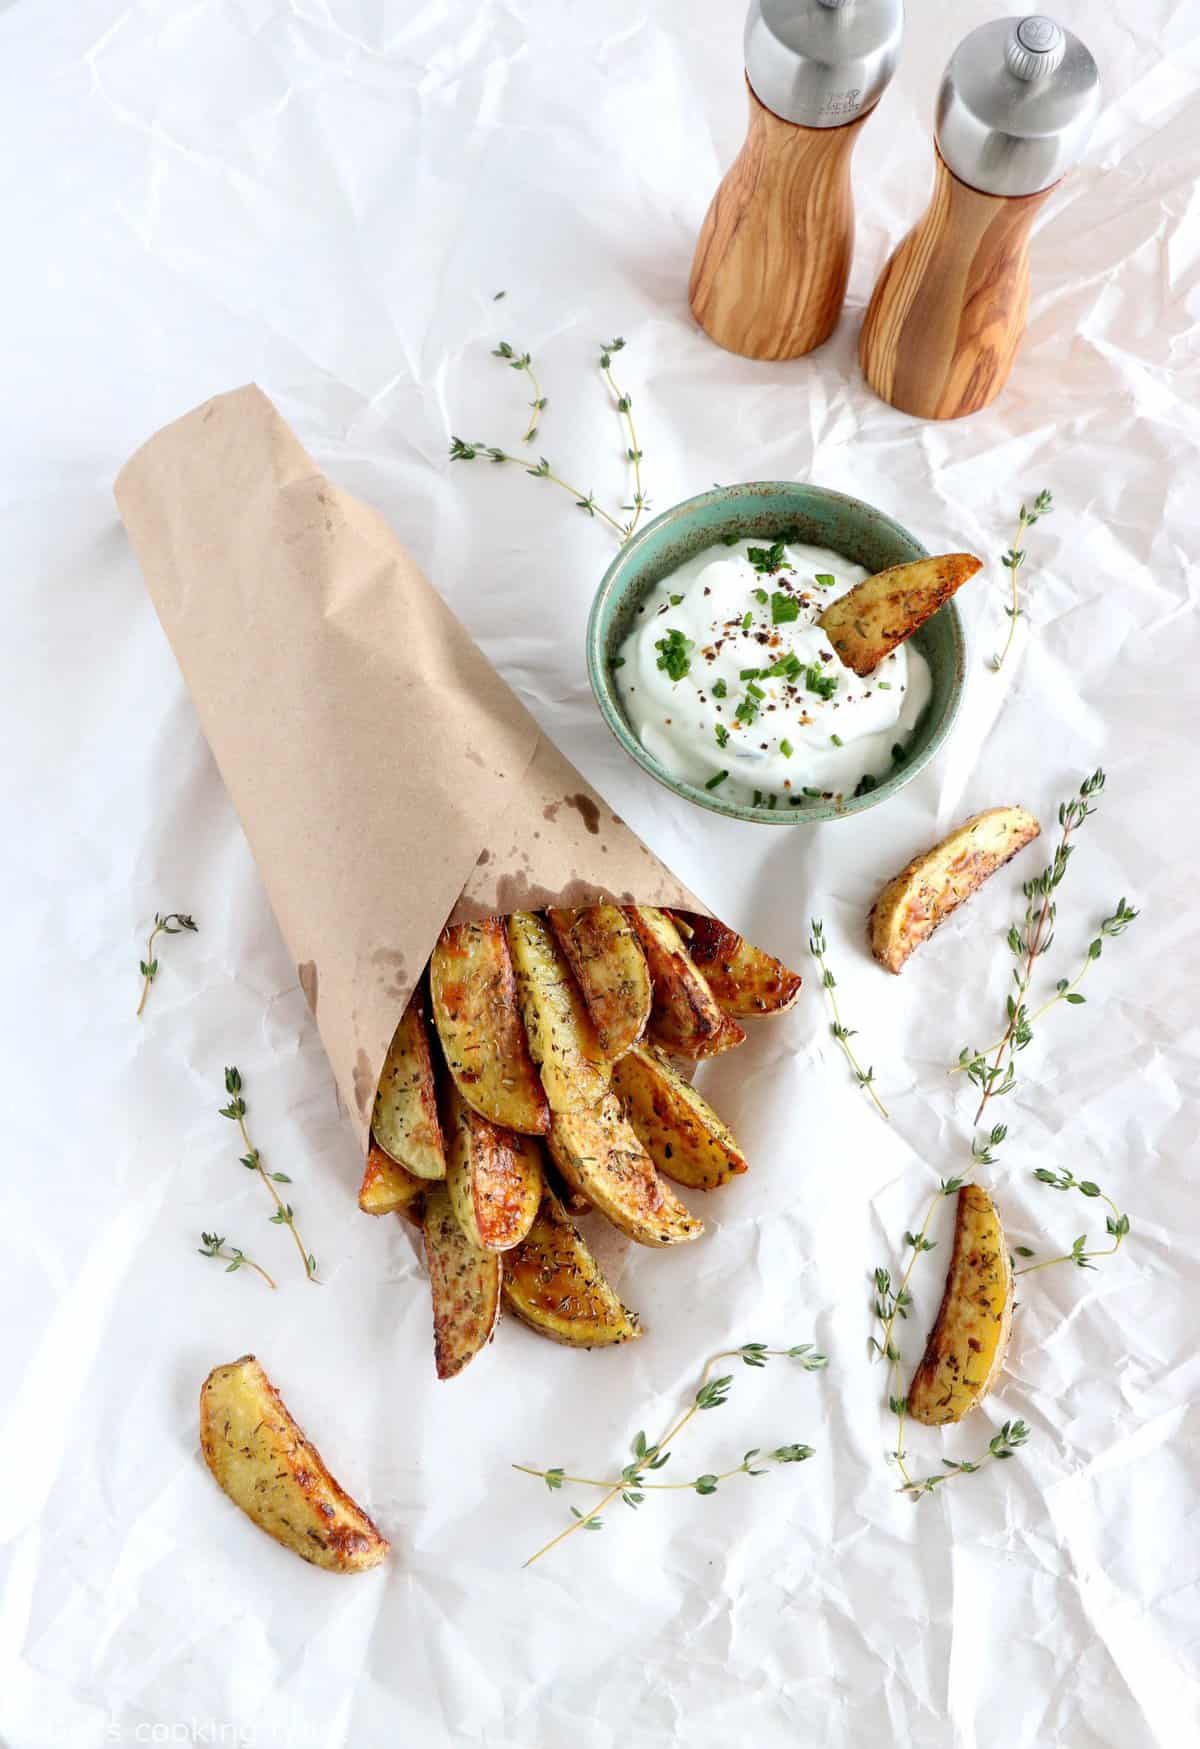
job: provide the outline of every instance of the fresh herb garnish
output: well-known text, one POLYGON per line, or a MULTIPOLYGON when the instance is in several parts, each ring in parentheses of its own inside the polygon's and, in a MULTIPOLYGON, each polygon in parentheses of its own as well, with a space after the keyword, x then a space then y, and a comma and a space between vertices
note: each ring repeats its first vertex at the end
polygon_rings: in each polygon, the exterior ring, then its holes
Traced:
POLYGON ((853 793, 854 798, 861 797, 874 791, 878 786, 878 779, 870 774, 864 774, 859 780, 853 793))
POLYGON ((771 667, 763 672, 766 678, 783 677, 790 681, 795 679, 800 672, 802 665, 798 657, 794 653, 790 653, 778 661, 771 667))
POLYGON ((835 586, 835 578, 832 574, 823 573, 816 574, 814 580, 819 587, 826 588, 835 586))
POLYGON ((788 738, 780 739, 779 746, 779 750, 783 757, 790 759, 793 755, 794 751, 793 745, 788 738))
POLYGON ((227 1105, 220 1109, 220 1115, 237 1124, 247 1151, 239 1163, 248 1170, 257 1173, 269 1191, 276 1206, 276 1211, 270 1218, 271 1223, 286 1226, 291 1233, 304 1265, 306 1277, 314 1283, 317 1279, 317 1263, 314 1255, 306 1250, 295 1224, 294 1211, 291 1205, 283 1202, 275 1188, 278 1183, 291 1184, 291 1177, 281 1172, 267 1172, 259 1152, 250 1142, 245 1123, 247 1105, 242 1092, 242 1079, 236 1066, 225 1068, 225 1088, 230 1097, 227 1105))
POLYGON ((800 617, 800 603, 781 591, 776 591, 770 596, 772 624, 778 625, 795 621, 800 617))
POLYGON ((753 681, 766 676, 769 671, 761 668, 748 668, 740 671, 739 678, 742 682, 753 681))
POLYGON ((996 673, 1000 670, 1011 648, 1015 633, 1017 620, 1023 615, 1019 600, 1018 577, 1026 557, 1025 550, 1019 544, 1026 530, 1034 525, 1044 515, 1051 513, 1053 507, 1052 494, 1044 489, 1035 498, 1032 510, 1028 510, 1023 503, 1020 508, 1018 527, 1012 546, 1002 556, 1002 565, 1010 572, 1011 604, 1005 610, 1010 622, 1007 638, 1002 650, 992 658, 991 667, 996 673))
POLYGON ((768 594, 766 590, 762 588, 754 588, 751 592, 755 600, 761 605, 766 605, 768 598, 768 594))
POLYGON ((640 1508, 649 1492, 690 1491, 702 1497, 712 1496, 723 1482, 741 1474, 756 1478, 767 1473, 766 1463, 791 1464, 809 1460, 814 1448, 797 1442, 767 1452, 755 1447, 745 1452, 741 1462, 719 1473, 708 1473, 676 1483, 647 1480, 650 1475, 663 1469, 673 1456, 670 1448, 697 1413, 718 1408, 726 1403, 733 1380, 733 1373, 712 1377, 714 1369, 722 1360, 739 1359, 748 1367, 761 1370, 773 1358, 796 1360, 805 1372, 818 1372, 828 1365, 826 1357, 807 1343, 784 1350, 770 1349, 765 1343, 753 1342, 712 1356, 706 1363, 691 1404, 652 1445, 640 1430, 631 1442, 632 1462, 624 1466, 618 1478, 598 1479, 567 1474, 561 1465, 545 1469, 516 1464, 513 1469, 542 1480, 552 1493, 570 1485, 602 1490, 603 1498, 586 1514, 572 1508, 573 1522, 526 1561, 528 1567, 580 1529, 600 1529, 602 1512, 619 1497, 630 1510, 640 1508))
POLYGON ((655 647, 660 653, 656 665, 658 669, 665 671, 673 682, 678 682, 690 672, 690 653, 694 647, 693 642, 685 637, 677 628, 673 628, 662 638, 656 641, 655 647))
POLYGON ((240 1248, 231 1245, 227 1250, 225 1238, 216 1234, 202 1233, 202 1246, 199 1250, 200 1255, 224 1260, 227 1264, 226 1273, 233 1273, 245 1266, 257 1272, 273 1290, 277 1287, 276 1282, 260 1265, 244 1254, 240 1248))
POLYGON ((734 530, 729 534, 721 537, 721 543, 727 547, 732 547, 738 545, 744 538, 740 530, 734 530))
POLYGON ((762 689, 751 681, 747 687, 746 697, 739 704, 735 713, 735 721, 747 726, 753 723, 756 719, 761 701, 765 695, 762 689))
POLYGON ((784 567, 787 562, 785 556, 785 543, 783 539, 779 539, 768 548, 760 547, 749 547, 746 555, 753 568, 762 574, 772 574, 784 567))
POLYGON ((530 442, 536 434, 539 416, 548 403, 541 393, 529 351, 520 352, 505 341, 501 341, 493 351, 494 356, 506 362, 512 369, 523 372, 527 375, 533 390, 533 398, 530 403, 531 411, 527 428, 523 436, 523 442, 530 442))
POLYGON ((715 727, 715 737, 718 745, 723 748, 726 746, 729 740, 729 732, 726 726, 722 723, 717 723, 715 727))
POLYGON ((741 624, 743 632, 749 632, 753 621, 753 616, 752 611, 748 610, 743 617, 741 624))
POLYGON ((729 774, 728 770, 722 770, 707 781, 704 787, 709 791, 715 790, 728 778, 729 774))
POLYGON ((842 748, 844 745, 843 740, 834 732, 830 737, 831 742, 835 747, 842 748))
POLYGON ((682 603, 684 599, 683 594, 672 594, 669 598, 669 603, 671 607, 676 607, 682 603))
POLYGON ((892 683, 884 681, 877 681, 875 684, 879 690, 892 690, 892 683))
POLYGON ((724 699, 727 695, 727 683, 723 678, 719 678, 713 685, 711 689, 712 697, 720 699, 724 699))
POLYGON ((819 696, 827 701, 836 694, 838 683, 835 675, 827 674, 818 663, 808 664, 805 670, 805 682, 807 690, 819 696))
POLYGON ((610 667, 614 669, 618 669, 626 665, 626 659, 622 656, 617 656, 611 659, 610 667))
MULTIPOLYGON (((856 1081, 868 1094, 882 1117, 887 1119, 889 1115, 875 1090, 873 1068, 863 1069, 849 1041, 856 1033, 856 1029, 847 1028, 842 1021, 835 992, 836 981, 826 962, 827 945, 822 920, 814 918, 810 920, 810 952, 817 961, 822 975, 822 985, 828 1000, 832 1016, 830 1031, 842 1050, 853 1072, 856 1081)), ((805 795, 820 796, 820 790, 805 788, 805 795)))
POLYGON ((141 995, 136 1011, 136 1017, 142 1017, 151 985, 156 977, 159 969, 159 962, 154 953, 154 943, 159 934, 171 935, 183 932, 198 932, 198 927, 191 915, 176 912, 161 915, 155 912, 153 927, 147 941, 146 958, 139 961, 139 970, 143 980, 141 995))

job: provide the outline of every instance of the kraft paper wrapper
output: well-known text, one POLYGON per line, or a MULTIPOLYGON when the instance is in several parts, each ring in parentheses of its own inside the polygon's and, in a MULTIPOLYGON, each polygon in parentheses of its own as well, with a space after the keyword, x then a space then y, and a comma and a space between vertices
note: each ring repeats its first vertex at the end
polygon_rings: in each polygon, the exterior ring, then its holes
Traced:
POLYGON ((366 1144, 375 1089, 397 1020, 445 922, 555 903, 575 905, 607 899, 703 908, 560 755, 423 575, 381 517, 328 481, 264 393, 250 385, 209 401, 152 437, 120 472, 114 492, 157 612, 191 692, 205 734, 240 817, 345 1102, 366 1144))

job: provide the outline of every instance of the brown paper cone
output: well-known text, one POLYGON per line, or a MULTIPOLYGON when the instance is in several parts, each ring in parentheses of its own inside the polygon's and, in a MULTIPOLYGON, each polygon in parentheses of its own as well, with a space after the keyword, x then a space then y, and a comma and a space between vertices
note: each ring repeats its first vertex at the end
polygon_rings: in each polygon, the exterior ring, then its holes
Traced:
POLYGON ((121 471, 114 492, 157 611, 191 692, 204 731, 239 815, 348 1109, 366 1143, 375 1088, 400 1013, 446 920, 559 903, 573 905, 606 899, 702 908, 554 748, 377 514, 331 485, 263 392, 251 385, 211 400, 152 437, 121 471))

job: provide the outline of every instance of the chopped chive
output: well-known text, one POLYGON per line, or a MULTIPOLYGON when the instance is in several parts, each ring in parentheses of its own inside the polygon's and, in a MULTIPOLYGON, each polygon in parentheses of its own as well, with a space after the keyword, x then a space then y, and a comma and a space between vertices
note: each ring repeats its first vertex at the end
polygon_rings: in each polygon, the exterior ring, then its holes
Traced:
POLYGON ((662 638, 656 641, 655 648, 661 652, 656 665, 660 670, 664 670, 674 683, 680 680, 690 671, 690 653, 694 646, 678 629, 672 629, 662 638))
POLYGON ((776 625, 792 622, 799 618, 800 610, 799 603, 784 593, 777 591, 771 595, 771 613, 772 623, 776 625))
POLYGON ((751 565, 760 573, 772 574, 782 568, 786 563, 784 551, 785 541, 781 538, 768 548, 756 547, 748 548, 747 557, 751 565))
POLYGON ((622 656, 617 656, 612 659, 610 665, 614 669, 622 668, 626 663, 626 659, 622 656))
POLYGON ((727 547, 732 547, 740 543, 743 538, 743 536, 740 530, 735 530, 721 538, 721 543, 727 547))
POLYGON ((682 594, 672 594, 669 598, 670 605, 673 607, 680 605, 684 598, 682 594))
POLYGON ((880 681, 875 683, 879 690, 892 690, 892 683, 884 681, 880 681))
POLYGON ((835 732, 830 738, 833 745, 839 748, 845 746, 842 740, 835 732))
POLYGON ((765 605, 768 600, 768 594, 766 590, 760 587, 753 590, 752 593, 754 597, 761 605, 765 605))
POLYGON ((723 748, 727 745, 729 738, 729 732, 726 726, 722 723, 718 723, 715 728, 715 737, 718 745, 723 748))
POLYGON ((821 587, 826 588, 835 586, 835 577, 831 574, 825 573, 815 574, 814 579, 817 585, 821 587))
POLYGON ((748 668, 739 672, 739 679, 744 682, 747 681, 753 681, 766 676, 769 671, 759 668, 748 668))
POLYGON ((785 738, 780 741, 779 746, 779 750, 784 757, 790 759, 793 755, 794 749, 790 740, 785 738))
POLYGON ((773 794, 769 797, 767 805, 769 810, 773 810, 776 808, 778 799, 777 795, 773 794))
POLYGON ((727 770, 723 770, 707 781, 704 787, 708 791, 712 791, 719 787, 727 778, 729 774, 727 770))
MULTIPOLYGON (((792 795, 788 797, 789 806, 796 807, 803 805, 804 795, 792 795)), ((811 793, 805 790, 804 794, 811 793)))
POLYGON ((805 796, 819 799, 822 794, 820 789, 814 787, 804 786, 803 793, 805 796))
POLYGON ((727 696, 727 685, 725 680, 723 678, 716 680, 711 689, 712 697, 722 699, 727 696))
POLYGON ((765 696, 763 689, 757 685, 753 680, 747 686, 747 692, 748 696, 758 702, 765 696))
POLYGON ((753 619, 752 611, 747 611, 745 614, 741 623, 743 632, 748 632, 751 627, 753 619))

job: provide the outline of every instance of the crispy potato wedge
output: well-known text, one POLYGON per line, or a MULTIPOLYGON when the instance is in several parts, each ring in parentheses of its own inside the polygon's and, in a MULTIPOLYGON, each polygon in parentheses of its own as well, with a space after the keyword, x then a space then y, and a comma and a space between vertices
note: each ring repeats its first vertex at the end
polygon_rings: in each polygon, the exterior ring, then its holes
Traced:
POLYGON ((519 1319, 540 1334, 560 1343, 585 1348, 617 1344, 639 1337, 642 1333, 637 1316, 624 1307, 597 1265, 586 1244, 552 1192, 547 1187, 536 1218, 527 1236, 504 1257, 503 1302, 519 1319))
POLYGON ((554 1113, 548 1143, 552 1157, 568 1183, 587 1197, 596 1209, 637 1243, 659 1247, 693 1241, 703 1232, 703 1222, 693 1216, 660 1179, 651 1159, 624 1116, 620 1099, 610 1093, 598 1108, 554 1113))
POLYGON ((697 969, 672 918, 659 908, 631 906, 625 910, 643 948, 653 983, 653 1000, 648 1035, 673 1055, 696 1061, 742 1043, 746 1035, 736 1021, 722 1012, 702 974, 697 969))
POLYGON ((369 1518, 332 1477, 316 1448, 303 1434, 253 1354, 212 1369, 200 1392, 200 1441, 205 1461, 220 1487, 250 1519, 283 1546, 312 1564, 335 1572, 355 1572, 376 1566, 386 1558, 390 1545, 369 1518))
POLYGON ((674 1068, 664 1054, 651 1043, 637 1044, 614 1068, 614 1088, 623 1101, 630 1126, 660 1173, 686 1186, 708 1191, 747 1170, 747 1162, 730 1130, 697 1091, 674 1068))
POLYGON ((891 651, 901 644, 982 568, 982 561, 971 554, 957 553, 925 558, 887 569, 866 579, 830 605, 818 620, 842 662, 860 676, 868 676, 891 651))
POLYGON ((688 951, 696 968, 701 972, 721 1010, 729 1016, 741 1017, 782 1013, 797 1001, 802 983, 801 977, 714 918, 690 913, 674 913, 675 920, 686 925, 688 951))
POLYGON ((522 1133, 541 1134, 549 1128, 549 1109, 545 1093, 531 1056, 517 1000, 517 988, 503 919, 490 918, 446 929, 435 948, 430 963, 430 990, 435 1024, 451 1074, 465 1101, 491 1122, 522 1133))
POLYGON ((631 924, 618 906, 603 904, 574 909, 550 908, 546 914, 583 997, 605 1057, 619 1059, 643 1034, 649 1017, 652 998, 651 980, 645 957, 631 924))
POLYGON ((438 1379, 447 1379, 459 1373, 489 1341, 495 1329, 500 1303, 501 1265, 499 1254, 476 1246, 461 1229, 445 1184, 431 1184, 426 1193, 423 1222, 424 1241, 433 1305, 435 1360, 438 1379))
POLYGON ((993 873, 1041 833, 1038 821, 1021 807, 1001 807, 975 814, 930 850, 916 857, 882 889, 868 916, 868 933, 873 956, 888 970, 898 975, 911 953, 993 873))
POLYGON ((611 1082, 611 1070, 583 999, 548 924, 538 913, 517 911, 507 918, 508 942, 516 978, 518 1000, 533 1060, 537 1067, 552 1112, 596 1105, 611 1082))
POLYGON ((448 1121, 448 1155, 447 1188, 456 1218, 471 1243, 485 1250, 505 1251, 524 1238, 537 1213, 543 1186, 538 1141, 498 1127, 473 1111, 451 1083, 447 1093, 448 1121))
POLYGON ((368 1214, 377 1215, 397 1213, 420 1224, 420 1200, 428 1181, 417 1177, 392 1160, 372 1137, 368 1153, 358 1199, 360 1208, 368 1214))
POLYGON ((424 989, 417 985, 393 1037, 377 1088, 372 1124, 375 1141, 392 1160, 419 1179, 439 1179, 446 1175, 444 1142, 438 1113, 435 1076, 426 1022, 424 989))
POLYGON ((960 1421, 989 1391, 1003 1364, 1009 1340, 1013 1299, 1013 1281, 1009 1252, 1000 1219, 989 1195, 977 1185, 965 1185, 958 1193, 952 1252, 940 1309, 908 1393, 908 1414, 924 1425, 938 1425, 960 1421))

